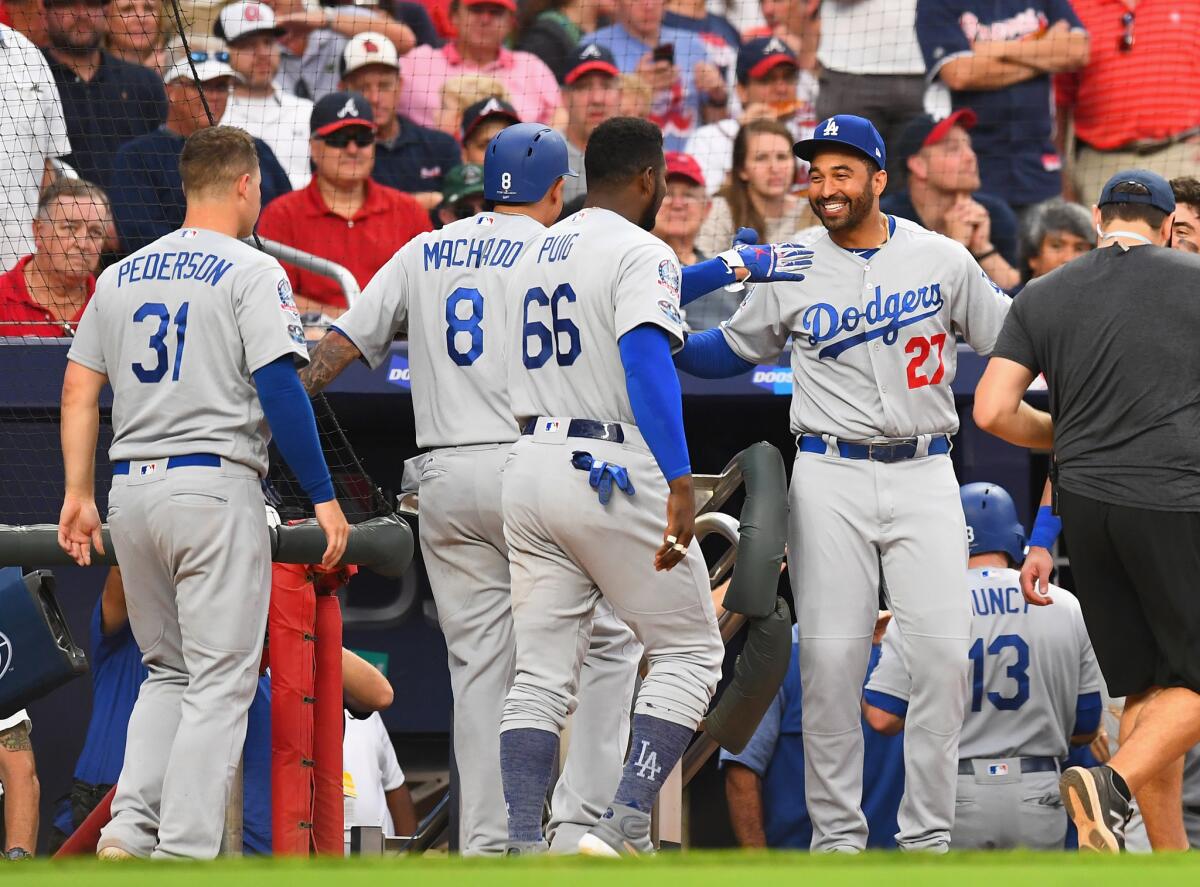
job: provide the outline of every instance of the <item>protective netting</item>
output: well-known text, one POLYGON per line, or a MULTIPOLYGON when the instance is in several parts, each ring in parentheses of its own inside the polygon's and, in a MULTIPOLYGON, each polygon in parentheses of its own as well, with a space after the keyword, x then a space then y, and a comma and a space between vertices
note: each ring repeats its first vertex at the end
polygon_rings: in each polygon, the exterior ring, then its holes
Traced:
MULTIPOLYGON (((0 523, 53 519, 62 490, 55 409, 68 337, 101 270, 180 225, 185 207, 176 163, 186 135, 219 121, 243 127, 258 139, 264 209, 257 229, 264 239, 292 248, 286 264, 310 339, 317 339, 393 252, 419 232, 478 211, 482 201, 481 159, 490 137, 515 121, 540 121, 564 133, 579 172, 590 132, 619 113, 648 117, 661 126, 668 155, 667 193, 655 229, 686 265, 723 250, 743 224, 777 240, 820 225, 808 198, 809 166, 793 158, 790 145, 832 114, 858 114, 873 120, 886 146, 884 208, 962 242, 998 284, 1011 292, 1096 243, 1089 210, 1106 178, 1124 167, 1146 167, 1174 180, 1179 202, 1176 244, 1198 243, 1200 140, 1200 8, 1195 3, 1116 5, 1102 0, 578 0, 365 0, 343 5, 251 0, 3 0, 0 32, 0 303, 0 523)), ((322 430, 344 500, 358 516, 384 508, 329 412, 322 430)), ((739 295, 719 293, 688 307, 691 328, 710 328, 733 311, 739 295)), ((304 501, 278 463, 271 475, 284 500, 304 501)), ((567 180, 565 213, 582 204, 587 180, 567 180)), ((407 363, 391 369, 406 381, 407 363)))

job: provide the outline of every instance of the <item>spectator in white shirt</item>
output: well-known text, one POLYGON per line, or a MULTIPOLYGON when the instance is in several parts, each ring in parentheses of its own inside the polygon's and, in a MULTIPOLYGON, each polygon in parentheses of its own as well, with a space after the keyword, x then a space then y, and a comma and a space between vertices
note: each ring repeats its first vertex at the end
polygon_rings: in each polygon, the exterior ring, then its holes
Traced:
POLYGON ((278 40, 285 30, 277 25, 272 7, 255 0, 245 0, 224 7, 215 23, 214 33, 228 43, 230 66, 242 77, 235 85, 220 123, 240 127, 268 144, 287 173, 293 189, 298 190, 306 186, 311 178, 308 141, 313 103, 281 90, 274 82, 280 66, 281 50, 278 40))
POLYGON ((413 835, 417 825, 415 809, 403 772, 398 763, 394 748, 379 713, 375 712, 365 719, 358 719, 346 710, 343 750, 345 817, 345 839, 348 845, 351 826, 380 826, 386 835, 413 835))

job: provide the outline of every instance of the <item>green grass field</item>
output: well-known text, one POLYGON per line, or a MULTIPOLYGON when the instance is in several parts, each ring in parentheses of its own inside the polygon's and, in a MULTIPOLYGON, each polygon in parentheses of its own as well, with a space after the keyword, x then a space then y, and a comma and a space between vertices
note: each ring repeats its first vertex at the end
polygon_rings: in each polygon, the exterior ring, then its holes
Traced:
POLYGON ((468 885, 472 887, 717 887, 758 887, 765 884, 784 884, 794 887, 861 885, 929 887, 1033 887, 1056 884, 1065 887, 1129 887, 1146 884, 1161 887, 1200 885, 1200 855, 1098 857, 1073 854, 963 853, 940 857, 915 857, 876 852, 855 858, 810 856, 805 854, 714 852, 661 855, 655 859, 603 860, 548 858, 517 860, 469 860, 438 858, 312 861, 234 860, 202 864, 99 863, 91 859, 72 862, 37 861, 33 863, 0 867, 0 882, 29 887, 165 887, 367 887, 371 885, 468 885))

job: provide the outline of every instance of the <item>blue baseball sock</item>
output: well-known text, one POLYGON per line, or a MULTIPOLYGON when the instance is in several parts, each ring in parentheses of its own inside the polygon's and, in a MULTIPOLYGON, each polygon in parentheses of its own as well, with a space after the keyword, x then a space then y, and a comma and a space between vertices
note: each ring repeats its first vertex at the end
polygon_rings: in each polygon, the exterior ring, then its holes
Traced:
POLYGON ((559 745, 559 736, 548 731, 531 728, 519 728, 502 732, 500 739, 500 761, 504 796, 508 814, 509 841, 513 843, 527 843, 542 840, 542 813, 553 770, 554 761, 559 745))
POLYGON ((629 755, 614 799, 615 803, 628 806, 649 813, 664 781, 681 758, 694 733, 694 729, 645 714, 635 714, 633 718, 633 736, 629 755))

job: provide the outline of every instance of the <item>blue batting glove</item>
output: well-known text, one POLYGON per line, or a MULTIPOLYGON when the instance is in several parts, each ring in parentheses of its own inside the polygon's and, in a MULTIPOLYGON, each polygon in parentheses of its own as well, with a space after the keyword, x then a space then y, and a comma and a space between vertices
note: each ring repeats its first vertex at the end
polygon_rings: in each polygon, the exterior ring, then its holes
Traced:
POLYGON ((731 268, 744 267, 750 272, 746 282, 756 283, 785 281, 796 282, 805 280, 804 273, 813 263, 813 251, 798 244, 784 243, 785 244, 742 245, 719 256, 731 268))

